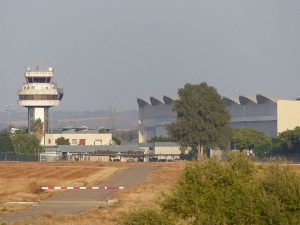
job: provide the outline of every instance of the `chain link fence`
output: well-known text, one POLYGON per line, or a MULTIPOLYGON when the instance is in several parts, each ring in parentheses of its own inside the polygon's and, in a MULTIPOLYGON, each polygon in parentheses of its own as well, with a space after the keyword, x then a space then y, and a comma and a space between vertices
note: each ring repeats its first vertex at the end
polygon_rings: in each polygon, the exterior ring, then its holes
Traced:
POLYGON ((12 161, 29 162, 36 162, 41 161, 39 160, 40 156, 39 154, 29 154, 25 153, 7 152, 0 152, 0 161, 12 161))
MULTIPOLYGON (((0 152, 0 161, 29 162, 50 162, 57 161, 68 160, 67 158, 63 157, 63 155, 55 153, 55 154, 44 153, 36 154, 23 153, 9 152, 0 152)), ((282 154, 274 154, 267 156, 257 157, 257 156, 253 159, 258 162, 265 162, 267 163, 272 162, 276 162, 293 163, 300 164, 300 153, 286 153, 282 154)), ((182 158, 180 159, 184 159, 188 160, 186 158, 182 158)))

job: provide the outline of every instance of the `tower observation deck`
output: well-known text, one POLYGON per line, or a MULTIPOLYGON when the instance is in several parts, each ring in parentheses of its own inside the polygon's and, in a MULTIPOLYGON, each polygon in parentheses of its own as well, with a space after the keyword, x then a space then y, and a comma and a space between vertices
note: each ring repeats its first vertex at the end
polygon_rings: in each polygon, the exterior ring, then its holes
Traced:
POLYGON ((36 70, 32 70, 31 68, 27 68, 25 75, 26 83, 24 83, 18 93, 19 98, 18 103, 21 106, 28 108, 28 132, 30 133, 34 131, 34 127, 35 121, 39 119, 43 122, 43 126, 44 132, 48 133, 49 125, 49 108, 54 106, 58 106, 63 97, 63 89, 57 88, 57 85, 51 81, 54 75, 53 73, 54 71, 52 67, 42 70, 37 66, 36 70))

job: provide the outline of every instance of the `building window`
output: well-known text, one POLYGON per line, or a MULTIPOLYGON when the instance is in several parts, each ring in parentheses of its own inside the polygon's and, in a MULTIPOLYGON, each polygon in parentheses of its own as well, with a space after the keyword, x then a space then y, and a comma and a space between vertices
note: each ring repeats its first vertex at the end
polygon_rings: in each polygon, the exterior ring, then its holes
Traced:
POLYGON ((80 139, 79 141, 79 145, 86 145, 86 140, 84 139, 80 139))
POLYGON ((77 139, 72 139, 72 143, 73 145, 77 145, 77 139))
POLYGON ((51 139, 48 139, 48 144, 51 144, 51 139))

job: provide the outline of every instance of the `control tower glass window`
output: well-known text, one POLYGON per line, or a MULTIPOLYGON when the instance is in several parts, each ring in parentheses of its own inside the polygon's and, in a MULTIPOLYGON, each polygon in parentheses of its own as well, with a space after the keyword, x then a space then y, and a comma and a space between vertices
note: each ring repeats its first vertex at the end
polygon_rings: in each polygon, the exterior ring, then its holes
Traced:
POLYGON ((29 77, 28 79, 28 83, 49 83, 51 78, 45 77, 29 77))

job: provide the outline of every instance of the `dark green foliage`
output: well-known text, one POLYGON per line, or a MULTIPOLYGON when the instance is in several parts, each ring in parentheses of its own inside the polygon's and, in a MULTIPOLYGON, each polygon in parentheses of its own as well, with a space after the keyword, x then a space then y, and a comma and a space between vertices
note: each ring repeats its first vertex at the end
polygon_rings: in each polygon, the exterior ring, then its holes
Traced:
POLYGON ((159 213, 159 212, 153 209, 143 209, 141 210, 127 213, 124 217, 121 223, 123 225, 171 225, 175 224, 172 219, 166 216, 166 214, 159 213))
POLYGON ((259 156, 263 156, 270 153, 271 147, 271 138, 262 132, 259 131, 253 128, 245 128, 241 129, 237 129, 233 130, 231 144, 232 149, 245 150, 254 150, 255 154, 259 156))
POLYGON ((264 176, 261 180, 260 188, 265 191, 263 192, 265 201, 262 201, 262 205, 261 207, 263 211, 262 215, 267 222, 268 220, 268 224, 300 224, 300 178, 298 174, 289 167, 280 168, 277 164, 277 166, 272 165, 265 172, 264 176))
POLYGON ((42 140, 44 133, 44 124, 41 120, 40 118, 36 120, 34 124, 34 136, 40 141, 42 140))
POLYGON ((64 137, 59 137, 61 138, 57 138, 55 141, 56 144, 59 145, 70 145, 70 143, 69 139, 65 139, 64 137))
POLYGON ((0 151, 3 152, 9 152, 28 153, 37 153, 41 148, 39 142, 39 140, 33 135, 28 134, 23 130, 19 130, 14 133, 2 132, 0 132, 0 151))
POLYGON ((284 152, 295 153, 300 153, 300 127, 297 127, 293 130, 288 130, 281 133, 280 133, 278 138, 281 146, 281 150, 284 152))
POLYGON ((40 142, 37 137, 33 136, 35 135, 28 134, 21 132, 20 132, 13 135, 12 139, 14 146, 15 152, 24 153, 36 153, 40 152, 41 149, 40 142))
POLYGON ((152 138, 151 139, 149 142, 151 143, 160 142, 174 142, 175 140, 170 137, 158 136, 156 136, 152 138))
POLYGON ((225 103, 214 87, 209 86, 205 83, 200 84, 186 84, 183 89, 182 87, 178 92, 179 99, 175 101, 173 111, 177 114, 175 122, 167 126, 170 137, 177 141, 182 147, 190 147, 198 150, 198 157, 202 156, 205 147, 218 147, 222 148, 226 147, 229 142, 230 132, 229 124, 230 118, 228 111, 227 111, 225 103))
POLYGON ((117 145, 121 145, 122 142, 120 138, 116 137, 112 137, 113 142, 117 145))
POLYGON ((108 133, 106 129, 104 128, 100 128, 98 131, 99 134, 103 134, 108 133))
POLYGON ((0 134, 0 152, 13 152, 14 150, 14 148, 13 143, 11 138, 10 133, 9 133, 5 131, 1 131, 0 134))
POLYGON ((193 163, 187 167, 183 176, 170 194, 166 196, 161 204, 163 210, 169 214, 185 220, 192 224, 224 224, 228 225, 241 224, 299 224, 300 214, 300 177, 288 169, 283 169, 278 166, 265 166, 260 169, 256 168, 247 158, 241 154, 229 156, 226 163, 221 163, 215 159, 206 160, 200 163, 193 163))

